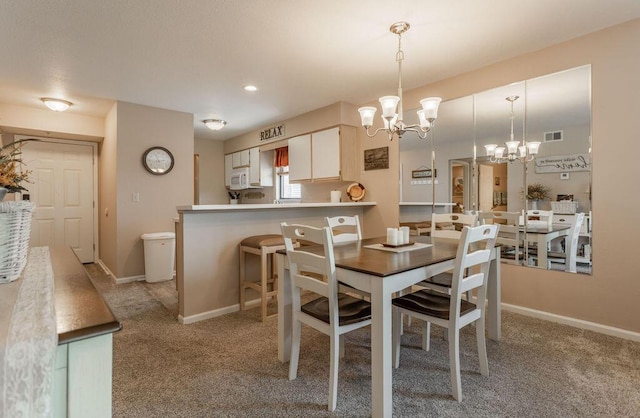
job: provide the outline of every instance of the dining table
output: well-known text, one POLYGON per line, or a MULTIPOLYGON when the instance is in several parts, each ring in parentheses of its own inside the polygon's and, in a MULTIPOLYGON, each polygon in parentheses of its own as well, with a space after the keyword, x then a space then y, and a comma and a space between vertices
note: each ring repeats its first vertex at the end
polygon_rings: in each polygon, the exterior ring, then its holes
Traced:
MULTIPOLYGON (((433 238, 426 236, 412 236, 411 239, 415 244, 404 247, 392 248, 383 245, 387 237, 370 238, 348 243, 334 244, 334 253, 337 279, 342 283, 369 293, 372 313, 371 332, 372 398, 371 417, 391 417, 393 412, 392 391, 392 306, 391 301, 394 295, 414 285, 427 278, 453 269, 457 252, 457 240, 446 238, 433 238)), ((288 362, 290 358, 292 329, 292 289, 285 250, 281 250, 276 253, 278 272, 278 357, 281 362, 288 362)), ((497 246, 492 253, 491 263, 488 277, 487 300, 487 337, 498 342, 501 337, 501 305, 500 252, 497 246)), ((319 245, 306 247, 306 251, 322 253, 323 247, 319 245)))
POLYGON ((535 224, 527 224, 526 229, 523 225, 522 230, 521 228, 523 239, 526 243, 535 243, 537 252, 536 267, 544 268, 548 268, 548 247, 552 240, 558 238, 569 235, 570 229, 570 225, 562 224, 541 225, 535 224))

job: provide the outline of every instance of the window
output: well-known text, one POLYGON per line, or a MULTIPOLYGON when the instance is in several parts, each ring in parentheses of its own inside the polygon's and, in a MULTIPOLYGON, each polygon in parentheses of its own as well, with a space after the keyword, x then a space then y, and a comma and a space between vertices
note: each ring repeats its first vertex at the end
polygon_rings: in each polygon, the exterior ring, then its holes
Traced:
POLYGON ((276 169, 278 180, 278 199, 301 199, 301 189, 300 184, 290 184, 289 181, 288 166, 283 166, 276 169))

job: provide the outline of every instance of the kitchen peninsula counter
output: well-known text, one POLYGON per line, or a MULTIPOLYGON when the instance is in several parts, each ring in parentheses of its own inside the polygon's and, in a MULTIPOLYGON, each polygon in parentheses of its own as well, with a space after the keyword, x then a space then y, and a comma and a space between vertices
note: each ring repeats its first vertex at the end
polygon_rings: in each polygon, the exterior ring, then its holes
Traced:
MULTIPOLYGON (((180 221, 176 223, 176 278, 179 296, 179 322, 187 324, 237 311, 239 307, 239 242, 250 236, 268 234, 280 234, 280 222, 297 223, 316 226, 323 226, 325 217, 358 215, 362 220, 368 212, 375 208, 376 202, 357 202, 331 203, 316 203, 260 204, 186 205, 177 207, 180 221)), ((249 256, 247 260, 247 274, 255 277, 259 276, 259 257, 249 256)), ((250 304, 252 299, 258 300, 258 293, 247 293, 247 299, 250 304)), ((366 227, 363 232, 366 238, 366 227)))
POLYGON ((246 210, 269 209, 289 209, 293 208, 297 209, 310 208, 329 208, 338 207, 342 208, 349 207, 356 207, 375 206, 376 202, 349 202, 331 203, 326 202, 322 203, 291 203, 269 204, 234 204, 206 205, 195 205, 181 206, 177 207, 177 212, 194 211, 209 211, 246 210))

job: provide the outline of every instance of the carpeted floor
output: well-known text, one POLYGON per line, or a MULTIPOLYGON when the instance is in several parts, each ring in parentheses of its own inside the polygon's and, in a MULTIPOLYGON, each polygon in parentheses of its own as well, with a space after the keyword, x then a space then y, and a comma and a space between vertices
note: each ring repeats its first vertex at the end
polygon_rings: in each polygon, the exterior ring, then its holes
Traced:
MULTIPOLYGON (((370 417, 371 393, 371 372, 368 328, 347 335, 346 354, 339 368, 338 406, 334 414, 326 410, 328 387, 328 338, 304 326, 298 379, 288 381, 288 365, 277 360, 277 318, 260 323, 258 308, 188 325, 177 323, 177 297, 174 281, 152 284, 141 282, 116 285, 95 265, 86 265, 93 281, 123 325, 123 330, 114 334, 113 417, 370 417)), ((395 417, 640 417, 640 343, 633 342, 503 311, 502 342, 488 341, 489 377, 480 376, 473 327, 463 330, 461 337, 461 354, 463 402, 457 403, 450 395, 447 343, 441 331, 433 327, 431 352, 421 351, 418 320, 403 335, 400 368, 394 371, 393 394, 395 417)))

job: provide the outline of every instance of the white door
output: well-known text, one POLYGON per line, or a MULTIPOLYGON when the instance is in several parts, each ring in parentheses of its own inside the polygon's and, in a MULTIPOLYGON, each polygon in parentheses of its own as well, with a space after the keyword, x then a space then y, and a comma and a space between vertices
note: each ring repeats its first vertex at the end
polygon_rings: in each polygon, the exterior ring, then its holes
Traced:
POLYGON ((31 178, 32 184, 28 184, 30 199, 37 205, 31 227, 30 246, 65 246, 73 249, 82 263, 94 262, 94 191, 93 146, 85 144, 56 143, 52 142, 27 142, 23 147, 23 159, 27 168, 33 172, 31 178))
POLYGON ((485 211, 491 211, 493 207, 493 167, 488 165, 484 165, 480 164, 479 167, 479 210, 484 212, 485 211))

